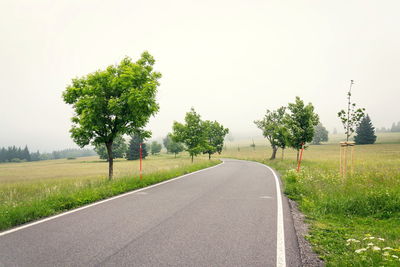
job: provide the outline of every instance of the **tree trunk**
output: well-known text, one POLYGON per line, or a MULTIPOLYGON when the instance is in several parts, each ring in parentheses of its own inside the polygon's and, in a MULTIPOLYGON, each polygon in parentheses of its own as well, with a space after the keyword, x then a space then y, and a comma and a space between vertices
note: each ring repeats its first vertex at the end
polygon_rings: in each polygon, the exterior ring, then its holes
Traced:
POLYGON ((193 157, 195 156, 191 155, 191 161, 193 164, 193 157))
POLYGON ((297 149, 297 163, 299 160, 299 151, 301 150, 297 149))
POLYGON ((112 146, 112 142, 107 142, 109 143, 106 143, 107 152, 108 154, 109 170, 109 180, 112 180, 113 176, 113 161, 112 146))
POLYGON ((277 147, 272 147, 273 150, 270 160, 274 160, 276 158, 276 154, 278 149, 277 147))
POLYGON ((209 161, 211 158, 211 154, 209 152, 209 161))
POLYGON ((177 155, 177 153, 173 153, 175 154, 175 159, 177 155))
POLYGON ((282 148, 282 161, 284 158, 284 148, 282 148))

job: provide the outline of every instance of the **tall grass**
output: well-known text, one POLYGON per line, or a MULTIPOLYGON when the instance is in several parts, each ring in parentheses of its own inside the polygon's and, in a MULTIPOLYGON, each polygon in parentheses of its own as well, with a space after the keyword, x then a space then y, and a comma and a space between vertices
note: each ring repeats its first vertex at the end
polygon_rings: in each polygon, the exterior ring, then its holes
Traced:
POLYGON ((391 134, 387 142, 381 137, 381 144, 356 146, 355 163, 354 173, 348 174, 346 178, 339 176, 339 144, 334 144, 311 146, 304 152, 304 159, 300 173, 296 173, 296 151, 287 151, 284 159, 268 160, 271 150, 267 148, 258 146, 255 151, 249 147, 241 147, 239 151, 233 147, 224 151, 224 156, 259 161, 271 166, 280 172, 284 185, 285 193, 291 198, 297 201, 301 210, 306 216, 311 228, 309 239, 315 251, 325 260, 328 266, 400 266, 400 262, 397 257, 400 257, 400 144, 389 144, 400 136, 391 134), (359 243, 349 244, 348 239, 358 239, 359 243), (368 237, 375 237, 369 241, 368 237), (391 249, 382 250, 386 247, 391 249), (371 249, 376 246, 376 250, 371 249))
MULTIPOLYGON (((167 156, 161 156, 150 159, 152 166, 147 163, 146 171, 141 180, 138 175, 124 176, 117 176, 114 180, 110 181, 106 178, 106 171, 102 177, 95 176, 81 177, 76 177, 75 169, 70 171, 75 175, 68 176, 68 171, 63 178, 49 178, 41 179, 40 176, 34 178, 10 181, 7 177, 7 182, 0 184, 0 230, 2 230, 37 219, 48 216, 116 195, 163 181, 191 172, 218 164, 220 162, 216 160, 209 161, 203 158, 197 159, 195 163, 191 165, 189 157, 184 157, 177 159, 167 156)), ((50 162, 44 163, 48 166, 47 171, 49 172, 57 168, 57 164, 68 164, 60 160, 60 162, 50 162)), ((95 160, 91 162, 81 162, 74 165, 87 165, 91 166, 102 163, 95 160)), ((6 177, 3 172, 0 177, 6 177)), ((125 164, 132 164, 132 161, 125 164)))

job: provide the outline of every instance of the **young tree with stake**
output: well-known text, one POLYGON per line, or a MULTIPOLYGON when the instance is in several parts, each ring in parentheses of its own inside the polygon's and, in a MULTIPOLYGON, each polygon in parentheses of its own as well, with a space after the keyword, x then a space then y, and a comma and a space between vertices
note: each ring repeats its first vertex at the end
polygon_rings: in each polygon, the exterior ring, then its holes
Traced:
POLYGON ((81 148, 91 143, 95 145, 100 144, 105 144, 107 150, 109 166, 109 179, 111 180, 113 176, 113 160, 112 145, 116 137, 125 134, 132 134, 143 128, 149 120, 150 116, 154 115, 159 110, 159 106, 156 101, 156 95, 158 83, 161 74, 152 70, 155 60, 148 52, 144 52, 139 60, 134 62, 128 57, 124 58, 119 64, 109 66, 104 70, 100 70, 80 78, 73 79, 71 85, 67 87, 63 94, 63 98, 66 103, 73 106, 75 113, 72 119, 73 125, 70 131, 73 139, 81 148))
POLYGON ((364 113, 365 109, 366 108, 356 108, 356 104, 351 102, 351 95, 352 97, 351 91, 354 81, 352 80, 351 79, 349 91, 347 94, 348 104, 347 108, 347 112, 344 110, 339 111, 338 114, 337 114, 343 125, 345 131, 346 137, 346 141, 348 142, 350 137, 355 131, 358 126, 365 115, 364 113))

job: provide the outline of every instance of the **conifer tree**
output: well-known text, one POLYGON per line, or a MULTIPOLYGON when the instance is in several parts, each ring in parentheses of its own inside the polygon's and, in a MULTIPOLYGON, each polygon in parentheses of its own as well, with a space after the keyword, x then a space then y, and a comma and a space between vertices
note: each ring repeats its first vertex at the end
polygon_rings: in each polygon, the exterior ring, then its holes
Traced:
POLYGON ((137 134, 135 134, 131 136, 131 141, 130 139, 128 150, 126 156, 128 160, 136 160, 140 158, 140 143, 142 143, 142 156, 143 160, 148 154, 147 149, 147 147, 145 143, 143 143, 143 138, 142 138, 137 134))
POLYGON ((23 153, 23 159, 25 159, 27 161, 31 161, 31 158, 28 147, 26 146, 28 145, 26 145, 22 153, 23 153))
POLYGON ((370 119, 369 114, 362 119, 362 120, 359 126, 357 127, 356 132, 357 135, 354 138, 356 144, 371 144, 375 143, 376 139, 375 130, 370 119))

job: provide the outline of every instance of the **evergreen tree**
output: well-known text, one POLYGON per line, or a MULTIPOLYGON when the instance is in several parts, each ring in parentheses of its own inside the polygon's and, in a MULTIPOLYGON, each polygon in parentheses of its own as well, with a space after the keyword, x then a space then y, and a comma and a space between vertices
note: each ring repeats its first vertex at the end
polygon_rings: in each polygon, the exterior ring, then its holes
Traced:
POLYGON ((26 145, 23 151, 23 159, 25 159, 27 161, 31 161, 31 158, 28 147, 26 146, 28 145, 26 145))
POLYGON ((142 158, 144 159, 148 155, 146 143, 143 143, 143 138, 141 138, 138 134, 134 134, 131 138, 126 156, 128 160, 136 160, 140 158, 140 143, 142 143, 142 158))
POLYGON ((6 160, 7 151, 3 146, 0 151, 0 162, 5 162, 6 160))
POLYGON ((356 144, 371 144, 375 143, 376 139, 375 130, 370 119, 369 114, 362 119, 362 120, 359 126, 357 127, 356 132, 357 135, 354 138, 356 144))

